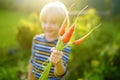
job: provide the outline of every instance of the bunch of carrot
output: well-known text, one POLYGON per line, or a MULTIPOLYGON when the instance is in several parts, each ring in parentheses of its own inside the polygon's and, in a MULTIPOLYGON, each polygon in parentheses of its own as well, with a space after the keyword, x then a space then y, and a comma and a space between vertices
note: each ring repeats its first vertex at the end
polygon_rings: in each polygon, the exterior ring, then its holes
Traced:
MULTIPOLYGON (((99 25, 94 28, 88 33, 81 38, 72 42, 69 44, 69 42, 72 37, 72 35, 75 30, 75 26, 77 19, 76 17, 75 21, 70 27, 67 31, 65 31, 67 24, 67 19, 65 18, 62 25, 61 26, 60 30, 59 31, 59 37, 56 47, 55 46, 56 50, 62 51, 60 50, 62 50, 67 46, 73 44, 71 45, 76 45, 81 44, 84 40, 85 39, 98 27, 101 26, 99 25), (67 45, 64 45, 65 44, 67 45)), ((43 72, 42 73, 41 78, 40 76, 39 80, 48 80, 48 76, 50 69, 52 65, 52 63, 51 62, 47 63, 47 64, 43 72)), ((85 9, 89 6, 87 6, 83 9, 82 9, 80 13, 85 9)))

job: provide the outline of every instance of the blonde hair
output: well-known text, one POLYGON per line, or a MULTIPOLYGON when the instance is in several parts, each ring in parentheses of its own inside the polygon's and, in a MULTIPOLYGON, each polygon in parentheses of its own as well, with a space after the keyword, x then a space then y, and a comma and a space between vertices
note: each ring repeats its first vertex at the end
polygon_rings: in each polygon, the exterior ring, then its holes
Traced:
POLYGON ((45 5, 41 11, 40 16, 41 23, 44 19, 45 21, 46 16, 49 15, 54 15, 54 19, 55 17, 56 19, 58 22, 58 23, 62 24, 65 18, 67 18, 67 22, 69 26, 69 19, 68 12, 65 6, 65 5, 60 2, 56 1, 57 2, 51 2, 45 5))

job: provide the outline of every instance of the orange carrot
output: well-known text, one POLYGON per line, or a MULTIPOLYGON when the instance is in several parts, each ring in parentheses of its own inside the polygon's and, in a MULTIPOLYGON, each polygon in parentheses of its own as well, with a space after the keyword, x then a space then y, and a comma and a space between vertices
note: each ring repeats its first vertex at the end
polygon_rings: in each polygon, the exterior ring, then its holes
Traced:
POLYGON ((63 36, 62 35, 61 39, 63 42, 64 43, 70 42, 69 41, 71 37, 73 32, 74 32, 75 24, 71 24, 73 25, 66 31, 68 32, 65 32, 63 36))
MULTIPOLYGON (((67 18, 66 16, 63 22, 59 31, 59 35, 61 36, 65 33, 65 29, 67 25, 67 18)), ((87 8, 88 8, 88 5, 84 7, 78 14, 74 22, 75 23, 76 23, 79 15, 87 8)), ((71 9, 73 5, 69 8, 71 9)))
POLYGON ((77 45, 83 42, 83 41, 89 34, 90 33, 86 34, 86 35, 79 39, 74 41, 74 44, 77 45))
POLYGON ((65 18, 59 31, 59 35, 61 36, 65 33, 65 29, 67 25, 67 18, 65 18))
MULTIPOLYGON (((66 16, 63 22, 59 31, 59 35, 61 36, 65 33, 65 29, 67 26, 68 25, 67 16, 66 16)), ((71 10, 75 4, 72 4, 69 9, 68 12, 71 11, 71 10)))
POLYGON ((85 39, 97 28, 102 24, 100 24, 94 28, 88 33, 81 38, 79 39, 74 41, 73 44, 77 45, 82 43, 84 40, 85 39))

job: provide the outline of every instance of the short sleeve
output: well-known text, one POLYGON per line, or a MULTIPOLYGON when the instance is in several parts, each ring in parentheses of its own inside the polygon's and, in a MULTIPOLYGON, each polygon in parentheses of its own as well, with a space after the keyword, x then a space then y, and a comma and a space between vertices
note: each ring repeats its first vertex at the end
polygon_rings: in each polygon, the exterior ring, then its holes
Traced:
POLYGON ((36 36, 33 38, 31 50, 31 54, 30 63, 33 63, 33 58, 35 54, 34 49, 34 47, 36 36))

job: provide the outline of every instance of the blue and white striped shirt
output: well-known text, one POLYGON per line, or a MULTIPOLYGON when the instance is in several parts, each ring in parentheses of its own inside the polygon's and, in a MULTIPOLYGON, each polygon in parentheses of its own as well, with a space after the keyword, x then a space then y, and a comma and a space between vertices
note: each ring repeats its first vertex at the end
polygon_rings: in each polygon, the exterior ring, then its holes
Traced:
MULTIPOLYGON (((32 54, 31 63, 33 67, 32 66, 32 71, 36 78, 39 78, 42 72, 43 72, 43 67, 42 69, 43 64, 47 59, 48 61, 48 59, 50 56, 51 52, 51 48, 56 46, 57 40, 50 42, 46 40, 44 35, 42 34, 43 35, 38 35, 34 37, 32 45, 32 54)), ((63 53, 62 59, 65 65, 66 66, 68 62, 70 50, 70 47, 67 47, 62 51, 63 53)), ((54 68, 56 67, 52 66, 49 74, 49 79, 52 80, 59 80, 63 77, 56 77, 54 74, 54 68)))

